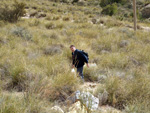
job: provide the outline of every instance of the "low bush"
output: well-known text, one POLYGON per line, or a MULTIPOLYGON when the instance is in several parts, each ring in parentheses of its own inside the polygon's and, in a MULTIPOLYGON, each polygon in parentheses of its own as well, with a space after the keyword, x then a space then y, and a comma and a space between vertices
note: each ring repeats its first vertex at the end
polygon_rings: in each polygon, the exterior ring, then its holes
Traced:
POLYGON ((20 37, 25 40, 31 40, 32 36, 28 30, 24 28, 20 27, 14 27, 14 29, 13 27, 11 31, 12 33, 13 34, 17 36, 20 37))
POLYGON ((11 9, 8 5, 6 5, 2 8, 1 6, 0 11, 0 20, 2 20, 10 22, 14 22, 18 21, 20 17, 24 15, 26 13, 25 10, 25 4, 22 2, 18 3, 20 2, 15 1, 15 2, 12 7, 11 9))
POLYGON ((104 14, 111 16, 116 14, 117 12, 117 5, 115 3, 111 5, 106 5, 108 6, 104 7, 101 13, 104 14))

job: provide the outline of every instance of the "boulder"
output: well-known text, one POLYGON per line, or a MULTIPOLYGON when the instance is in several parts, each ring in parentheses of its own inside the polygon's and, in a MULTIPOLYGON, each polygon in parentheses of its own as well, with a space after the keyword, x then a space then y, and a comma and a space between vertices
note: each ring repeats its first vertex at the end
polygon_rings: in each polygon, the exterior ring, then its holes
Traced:
POLYGON ((71 96, 67 98, 66 103, 67 104, 69 105, 74 103, 80 101, 82 104, 86 109, 95 110, 98 108, 99 104, 99 99, 98 98, 93 96, 91 93, 87 92, 80 92, 79 90, 77 91, 71 95, 71 96))
POLYGON ((147 5, 142 9, 141 14, 142 12, 142 17, 145 18, 150 18, 150 4, 147 5))
POLYGON ((96 110, 98 108, 99 104, 99 99, 98 98, 93 96, 92 94, 88 92, 84 92, 76 91, 75 95, 76 99, 77 100, 78 100, 88 109, 92 110, 96 110))
POLYGON ((56 106, 55 106, 51 108, 51 112, 56 113, 64 113, 64 112, 60 107, 56 106))
POLYGON ((81 102, 79 101, 73 104, 69 109, 69 112, 66 113, 87 113, 86 110, 85 106, 82 106, 81 102), (82 106, 82 107, 81 107, 82 106))
POLYGON ((122 113, 122 111, 116 109, 110 106, 106 105, 107 106, 101 106, 98 111, 98 113, 122 113))
POLYGON ((141 29, 145 31, 150 32, 150 27, 147 27, 141 26, 141 29))

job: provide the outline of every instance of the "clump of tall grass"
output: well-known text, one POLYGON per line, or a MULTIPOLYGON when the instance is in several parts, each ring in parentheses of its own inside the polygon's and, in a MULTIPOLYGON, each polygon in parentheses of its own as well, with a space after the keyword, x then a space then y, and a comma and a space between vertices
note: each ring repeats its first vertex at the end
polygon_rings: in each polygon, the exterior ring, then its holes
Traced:
POLYGON ((124 69, 128 67, 129 62, 127 57, 126 54, 122 53, 118 54, 119 53, 110 53, 112 54, 107 54, 101 55, 101 61, 99 62, 102 67, 113 69, 112 68, 124 69))
POLYGON ((59 35, 58 33, 54 32, 48 33, 50 32, 43 34, 42 38, 43 37, 45 37, 45 38, 58 40, 60 36, 59 35))
MULTIPOLYGON (((126 78, 122 78, 115 76, 111 76, 107 78, 104 84, 104 88, 108 93, 108 99, 107 104, 108 104, 117 108, 120 109, 132 110, 132 105, 135 108, 134 104, 139 105, 139 108, 137 108, 140 112, 142 109, 143 111, 142 105, 144 105, 143 107, 147 109, 144 109, 144 111, 146 111, 150 109, 150 108, 145 106, 148 104, 145 105, 143 103, 147 103, 150 100, 149 91, 150 87, 150 80, 148 76, 146 75, 142 75, 136 74, 135 73, 134 78, 130 79, 130 80, 125 77, 126 78), (141 102, 142 101, 142 104, 141 102)), ((99 89, 100 92, 102 92, 102 89, 99 89)))
POLYGON ((36 19, 32 19, 28 22, 29 26, 33 27, 31 26, 38 26, 40 23, 40 21, 36 19))
POLYGON ((83 29, 80 35, 85 38, 89 38, 96 39, 98 38, 98 34, 97 31, 93 31, 88 29, 84 29, 84 31, 83 29))
POLYGON ((44 51, 44 52, 46 55, 50 55, 61 54, 62 52, 63 45, 51 45, 51 46, 46 48, 44 51))
POLYGON ((38 113, 43 112, 48 113, 48 110, 46 109, 50 109, 51 104, 48 102, 44 100, 41 101, 36 95, 32 96, 31 96, 27 99, 25 95, 22 93, 18 93, 18 94, 13 92, 9 93, 11 92, 6 93, 8 92, 4 92, 3 94, 0 94, 1 106, 1 112, 4 113, 10 113, 15 112, 13 113, 25 112, 23 113, 30 112, 34 112, 38 113), (47 107, 46 108, 42 107, 45 106, 46 105, 47 107), (48 105, 49 105, 49 107, 47 106, 48 105))
POLYGON ((104 50, 110 52, 114 52, 118 50, 119 49, 117 45, 120 43, 121 39, 120 35, 116 36, 115 35, 113 32, 111 35, 101 32, 103 33, 100 33, 100 35, 98 39, 94 40, 93 39, 92 48, 95 52, 96 51, 97 54, 100 54, 102 50, 104 50))
POLYGON ((1 64, 1 68, 3 71, 2 75, 0 76, 2 76, 4 81, 5 81, 5 84, 3 84, 4 89, 10 90, 14 89, 18 91, 20 91, 25 90, 28 85, 26 83, 27 79, 28 81, 30 77, 27 75, 25 67, 23 62, 15 61, 17 60, 13 59, 16 60, 11 63, 6 64, 5 62, 5 64, 1 64), (14 63, 16 64, 13 64, 14 63))
POLYGON ((84 71, 84 77, 86 81, 90 81, 94 82, 98 81, 98 77, 100 73, 99 72, 98 66, 97 68, 96 66, 94 67, 86 68, 85 66, 84 71))
POLYGON ((58 23, 50 22, 49 24, 49 22, 45 24, 45 27, 48 29, 61 29, 65 26, 64 25, 63 23, 59 23, 58 21, 58 23))
POLYGON ((50 99, 50 100, 55 101, 53 100, 58 100, 63 101, 70 95, 75 91, 76 91, 79 83, 79 79, 73 74, 68 71, 70 70, 65 71, 67 72, 63 72, 55 76, 51 83, 50 89, 48 89, 47 94, 50 99))

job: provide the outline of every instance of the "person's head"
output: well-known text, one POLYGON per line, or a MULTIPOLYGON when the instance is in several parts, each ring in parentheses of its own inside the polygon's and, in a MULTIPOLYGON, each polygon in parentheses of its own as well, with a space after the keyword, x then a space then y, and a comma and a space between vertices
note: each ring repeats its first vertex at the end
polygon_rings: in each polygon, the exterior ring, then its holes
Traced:
POLYGON ((70 48, 73 53, 76 49, 74 45, 71 45, 70 48))

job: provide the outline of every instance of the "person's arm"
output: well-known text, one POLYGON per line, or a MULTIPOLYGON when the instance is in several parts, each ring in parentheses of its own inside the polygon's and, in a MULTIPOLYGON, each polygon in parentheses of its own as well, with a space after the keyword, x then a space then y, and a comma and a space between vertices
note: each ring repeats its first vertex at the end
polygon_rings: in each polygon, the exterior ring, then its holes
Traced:
POLYGON ((75 66, 75 61, 73 53, 72 54, 72 68, 76 67, 75 66))

